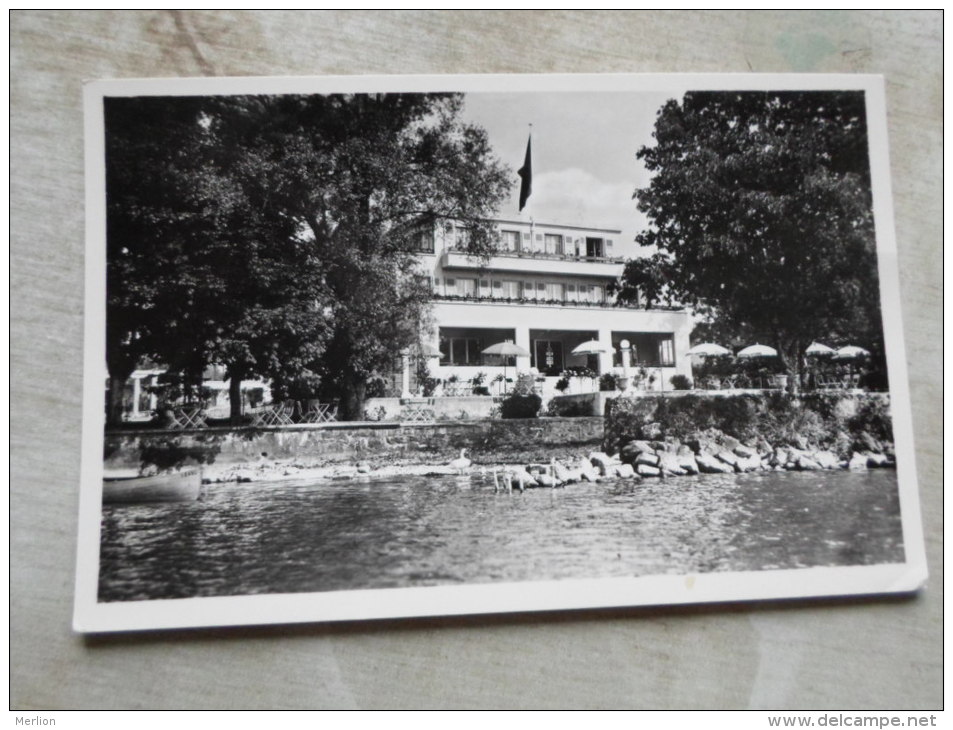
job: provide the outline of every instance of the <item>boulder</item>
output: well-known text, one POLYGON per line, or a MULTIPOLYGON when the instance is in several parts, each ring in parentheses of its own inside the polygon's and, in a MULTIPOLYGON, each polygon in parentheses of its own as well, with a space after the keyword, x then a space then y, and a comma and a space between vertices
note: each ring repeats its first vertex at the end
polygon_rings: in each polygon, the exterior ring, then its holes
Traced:
POLYGON ((814 455, 814 459, 823 469, 836 469, 839 465, 837 456, 828 450, 820 450, 814 455))
POLYGON ((716 458, 729 465, 733 467, 737 466, 739 459, 734 453, 730 451, 725 450, 716 453, 716 458))
POLYGON ((589 459, 583 458, 579 460, 578 468, 581 473, 581 478, 593 482, 597 482, 600 475, 589 459))
POLYGON ((756 450, 748 446, 742 444, 737 446, 732 449, 732 452, 739 457, 743 459, 746 459, 756 455, 757 454, 756 450))
POLYGON ((867 463, 868 467, 876 468, 888 466, 890 465, 890 461, 886 455, 879 453, 870 453, 867 457, 867 463))
POLYGON ((851 470, 867 470, 868 457, 865 455, 860 453, 854 452, 846 467, 851 470))
POLYGON ((654 453, 648 452, 643 452, 638 455, 635 462, 637 466, 641 464, 652 466, 658 466, 660 462, 660 457, 654 453))
POLYGON ((616 467, 617 474, 620 478, 629 479, 633 478, 636 474, 634 468, 629 464, 621 464, 616 467))
POLYGON ((680 466, 678 458, 675 454, 667 452, 663 452, 660 457, 659 462, 659 467, 666 475, 678 476, 685 475, 687 472, 680 466))
POLYGON ((706 452, 701 452, 695 457, 699 470, 703 473, 727 473, 735 471, 733 467, 719 460, 706 452))
POLYGON ((724 450, 733 451, 737 448, 743 447, 743 444, 737 439, 731 436, 723 434, 718 439, 718 443, 724 450))
POLYGON ((572 471, 559 462, 555 462, 553 469, 556 479, 564 483, 570 481, 572 476, 572 471))
POLYGON ((610 456, 602 452, 594 452, 589 455, 589 459, 592 464, 604 471, 610 466, 620 463, 618 459, 610 456))
POLYGON ((748 472, 757 471, 762 468, 762 459, 756 454, 739 459, 736 468, 741 472, 748 472))
POLYGON ((636 470, 639 475, 645 477, 655 477, 660 476, 661 470, 657 467, 644 464, 639 464, 636 470))
POLYGON ((781 448, 777 448, 773 454, 770 463, 775 466, 779 465, 783 467, 790 459, 788 450, 781 448))
POLYGON ((688 474, 699 474, 699 468, 694 455, 694 454, 689 451, 688 454, 679 452, 676 456, 678 466, 688 474))
POLYGON ((798 470, 807 471, 820 470, 823 468, 815 460, 806 455, 801 455, 797 458, 796 467, 798 470))

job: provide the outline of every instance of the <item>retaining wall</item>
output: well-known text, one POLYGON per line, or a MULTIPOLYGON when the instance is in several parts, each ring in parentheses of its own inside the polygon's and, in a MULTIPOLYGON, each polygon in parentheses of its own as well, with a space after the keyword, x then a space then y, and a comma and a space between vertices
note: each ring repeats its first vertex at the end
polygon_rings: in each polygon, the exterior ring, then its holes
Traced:
POLYGON ((254 462, 263 459, 299 459, 313 465, 325 465, 379 457, 427 462, 437 455, 448 455, 461 448, 469 448, 472 455, 491 455, 495 452, 557 449, 592 449, 600 447, 604 431, 602 418, 546 418, 542 419, 500 419, 419 425, 392 423, 349 423, 233 429, 205 429, 189 431, 120 431, 106 433, 104 444, 105 465, 109 469, 137 468, 145 457, 174 455, 177 461, 187 458, 204 463, 233 464, 254 462))

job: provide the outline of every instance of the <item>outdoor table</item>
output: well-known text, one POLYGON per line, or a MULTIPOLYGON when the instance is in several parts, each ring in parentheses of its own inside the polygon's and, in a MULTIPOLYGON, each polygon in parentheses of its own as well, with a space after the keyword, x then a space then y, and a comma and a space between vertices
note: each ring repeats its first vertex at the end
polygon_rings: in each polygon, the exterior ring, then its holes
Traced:
POLYGON ((315 400, 310 401, 303 401, 304 407, 300 407, 301 419, 301 423, 315 423, 332 422, 337 420, 337 413, 338 407, 336 403, 321 403, 315 400))

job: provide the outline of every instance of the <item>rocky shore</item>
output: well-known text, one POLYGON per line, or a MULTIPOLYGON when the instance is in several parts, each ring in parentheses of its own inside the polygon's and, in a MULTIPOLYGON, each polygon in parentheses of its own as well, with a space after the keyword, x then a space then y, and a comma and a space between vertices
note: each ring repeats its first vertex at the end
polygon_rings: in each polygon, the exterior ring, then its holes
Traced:
POLYGON ((810 471, 830 469, 862 470, 895 466, 892 449, 856 451, 847 459, 840 458, 831 450, 786 445, 774 447, 762 438, 746 443, 725 434, 715 433, 686 442, 631 440, 616 455, 595 451, 585 454, 552 454, 516 463, 483 458, 462 470, 445 464, 375 461, 365 460, 350 464, 319 465, 298 459, 281 460, 263 457, 254 463, 204 466, 203 481, 207 484, 281 481, 288 480, 336 480, 366 477, 419 476, 437 476, 479 474, 494 480, 501 489, 562 486, 569 483, 623 478, 637 480, 703 474, 745 473, 763 471, 810 471))

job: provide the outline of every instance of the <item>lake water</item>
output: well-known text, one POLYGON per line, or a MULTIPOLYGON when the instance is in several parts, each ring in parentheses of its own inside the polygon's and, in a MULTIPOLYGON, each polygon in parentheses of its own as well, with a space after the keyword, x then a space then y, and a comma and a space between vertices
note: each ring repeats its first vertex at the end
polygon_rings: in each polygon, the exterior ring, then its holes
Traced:
POLYGON ((622 481, 495 494, 491 480, 479 477, 403 477, 390 479, 214 485, 203 502, 154 505, 106 505, 103 512, 99 600, 109 601, 539 580, 892 563, 904 561, 896 473, 891 470, 863 472, 836 471, 683 477, 637 484, 622 481))

